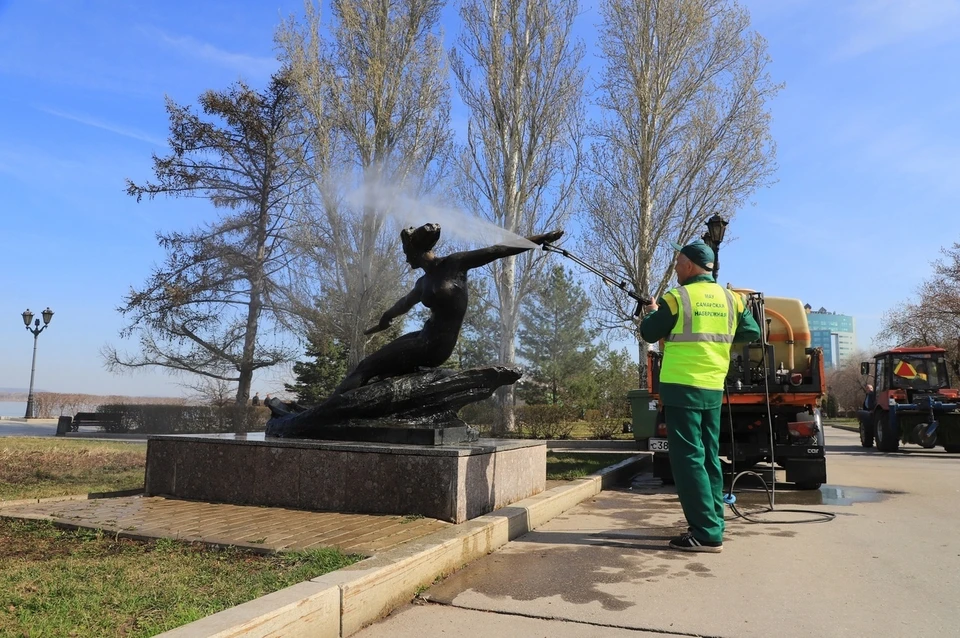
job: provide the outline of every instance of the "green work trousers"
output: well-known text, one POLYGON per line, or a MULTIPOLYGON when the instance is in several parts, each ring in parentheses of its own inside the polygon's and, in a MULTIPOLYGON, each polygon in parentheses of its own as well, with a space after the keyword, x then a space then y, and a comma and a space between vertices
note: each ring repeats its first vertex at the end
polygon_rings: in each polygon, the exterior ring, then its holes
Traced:
POLYGON ((669 453, 673 477, 684 514, 695 538, 707 542, 722 542, 724 527, 723 479, 719 455, 720 407, 712 409, 691 409, 665 405, 665 419, 668 431, 669 453))

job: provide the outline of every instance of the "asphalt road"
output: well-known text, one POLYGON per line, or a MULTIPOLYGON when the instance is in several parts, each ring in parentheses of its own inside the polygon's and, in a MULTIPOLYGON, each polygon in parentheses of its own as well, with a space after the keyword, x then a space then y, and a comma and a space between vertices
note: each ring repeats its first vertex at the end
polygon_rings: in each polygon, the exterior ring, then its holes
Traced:
POLYGON ((7 436, 55 436, 56 432, 56 420, 42 419, 28 421, 24 420, 5 420, 0 420, 0 437, 7 436))
MULTIPOLYGON (((832 511, 837 518, 827 523, 753 525, 739 520, 730 521, 722 554, 685 554, 664 549, 667 539, 685 526, 675 495, 650 481, 638 480, 628 489, 606 491, 430 587, 420 604, 411 604, 356 635, 362 638, 393 638, 454 635, 460 638, 512 636, 654 636, 767 637, 956 636, 960 625, 960 507, 960 456, 907 445, 899 455, 861 449, 856 433, 830 427, 828 434, 828 484, 816 492, 777 491, 777 513, 766 515, 767 521, 796 521, 813 515, 785 512, 785 508, 832 511)), ((761 501, 756 493, 741 492, 740 505, 761 501)))
MULTIPOLYGON (((0 438, 13 436, 18 437, 22 436, 37 437, 56 437, 57 420, 53 419, 18 420, 2 419, 0 423, 0 438)), ((81 438, 88 440, 92 439, 103 440, 127 440, 146 441, 146 436, 135 438, 131 435, 115 435, 103 434, 101 429, 91 426, 82 426, 80 432, 87 435, 81 438)))

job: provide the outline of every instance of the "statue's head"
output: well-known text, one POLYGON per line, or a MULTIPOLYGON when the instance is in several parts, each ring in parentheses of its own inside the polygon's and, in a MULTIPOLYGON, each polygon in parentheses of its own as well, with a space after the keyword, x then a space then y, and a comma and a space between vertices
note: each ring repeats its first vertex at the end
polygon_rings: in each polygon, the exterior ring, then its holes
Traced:
POLYGON ((431 251, 438 241, 440 236, 440 224, 428 223, 418 227, 409 227, 402 230, 400 234, 402 243, 403 250, 408 262, 415 267, 419 265, 420 257, 431 251))

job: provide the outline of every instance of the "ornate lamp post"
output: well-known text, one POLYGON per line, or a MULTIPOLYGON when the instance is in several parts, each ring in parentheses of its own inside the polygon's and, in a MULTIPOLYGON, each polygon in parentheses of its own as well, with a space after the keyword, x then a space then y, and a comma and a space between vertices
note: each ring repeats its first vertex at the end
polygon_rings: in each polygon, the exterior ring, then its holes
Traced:
POLYGON ((32 363, 28 399, 26 408, 25 419, 35 418, 34 407, 34 383, 37 341, 39 335, 49 324, 54 313, 48 306, 41 314, 43 318, 44 325, 41 327, 39 318, 34 321, 34 314, 28 309, 22 313, 22 317, 27 330, 34 335, 34 342, 32 363), (33 327, 30 326, 33 321, 33 327))
POLYGON ((714 250, 715 256, 713 272, 714 279, 716 280, 719 272, 719 247, 723 240, 728 222, 718 214, 714 214, 706 223, 707 227, 707 232, 703 235, 702 239, 714 250))

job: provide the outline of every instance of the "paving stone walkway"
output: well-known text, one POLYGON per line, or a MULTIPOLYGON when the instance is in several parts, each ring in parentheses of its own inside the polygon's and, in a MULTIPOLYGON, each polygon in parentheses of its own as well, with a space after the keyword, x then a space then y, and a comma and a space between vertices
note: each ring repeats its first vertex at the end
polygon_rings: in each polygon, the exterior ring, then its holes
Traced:
POLYGON ((85 500, 48 501, 4 506, 0 511, 0 516, 51 521, 64 525, 95 529, 134 538, 164 538, 234 545, 252 549, 277 551, 329 547, 337 547, 346 552, 372 555, 451 526, 451 523, 427 518, 389 515, 331 513, 186 501, 159 497, 131 496, 85 500))

